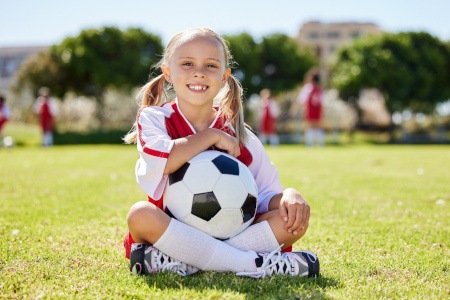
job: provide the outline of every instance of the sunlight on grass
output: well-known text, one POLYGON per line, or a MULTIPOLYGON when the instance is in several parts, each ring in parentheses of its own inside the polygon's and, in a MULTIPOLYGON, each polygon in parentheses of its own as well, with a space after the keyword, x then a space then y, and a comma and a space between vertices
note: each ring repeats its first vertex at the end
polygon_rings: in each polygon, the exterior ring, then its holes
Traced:
POLYGON ((322 276, 318 279, 275 277, 260 280, 207 272, 184 278, 170 273, 144 277, 129 276, 128 262, 124 257, 122 243, 126 230, 126 214, 132 203, 146 198, 135 183, 134 168, 137 152, 133 146, 61 146, 45 149, 38 147, 19 147, 11 149, 0 149, 0 158, 2 162, 0 188, 2 206, 0 216, 0 298, 90 298, 219 299, 378 299, 382 298, 441 299, 448 298, 450 277, 450 190, 448 184, 450 172, 450 146, 341 146, 312 149, 294 145, 266 148, 272 160, 279 168, 284 185, 299 189, 311 205, 312 213, 310 227, 306 236, 295 245, 294 249, 308 249, 318 253, 322 267, 322 276))

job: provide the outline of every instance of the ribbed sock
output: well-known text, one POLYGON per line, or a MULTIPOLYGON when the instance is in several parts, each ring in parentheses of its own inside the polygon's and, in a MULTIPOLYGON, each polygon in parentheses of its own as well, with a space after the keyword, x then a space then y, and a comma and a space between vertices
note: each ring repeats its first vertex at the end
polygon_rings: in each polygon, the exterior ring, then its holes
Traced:
POLYGON ((172 219, 167 229, 156 243, 153 245, 167 255, 175 259, 203 270, 212 270, 218 272, 225 272, 229 271, 234 273, 246 271, 256 271, 255 259, 258 257, 255 251, 244 251, 240 250, 214 238, 203 232, 190 226, 176 220, 172 219))
POLYGON ((258 252, 270 252, 279 247, 279 244, 267 220, 262 222, 252 225, 245 230, 239 234, 225 241, 224 242, 238 249, 246 251, 251 250, 258 252))

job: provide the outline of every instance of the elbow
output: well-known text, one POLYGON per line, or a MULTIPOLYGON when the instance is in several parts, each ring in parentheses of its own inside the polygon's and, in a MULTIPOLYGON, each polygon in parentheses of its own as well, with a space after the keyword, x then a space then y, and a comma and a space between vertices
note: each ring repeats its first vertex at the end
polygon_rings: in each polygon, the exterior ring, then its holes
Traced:
POLYGON ((166 165, 163 172, 163 175, 168 175, 176 171, 178 169, 173 167, 174 166, 166 165))

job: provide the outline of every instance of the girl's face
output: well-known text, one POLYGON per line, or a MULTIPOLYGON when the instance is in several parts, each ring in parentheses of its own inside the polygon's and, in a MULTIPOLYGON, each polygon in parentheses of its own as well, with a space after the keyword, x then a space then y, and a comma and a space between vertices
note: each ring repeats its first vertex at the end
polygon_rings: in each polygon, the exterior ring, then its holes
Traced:
POLYGON ((179 103, 183 105, 202 106, 211 108, 214 99, 229 76, 231 71, 226 65, 224 49, 220 42, 211 37, 198 37, 182 43, 176 47, 170 59, 169 64, 162 64, 162 70, 166 80, 172 83, 179 103))

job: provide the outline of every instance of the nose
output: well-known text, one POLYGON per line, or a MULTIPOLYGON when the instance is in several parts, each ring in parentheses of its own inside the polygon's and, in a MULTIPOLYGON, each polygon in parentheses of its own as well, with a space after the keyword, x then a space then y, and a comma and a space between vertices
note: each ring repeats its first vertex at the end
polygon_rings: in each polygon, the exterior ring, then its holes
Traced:
POLYGON ((196 68, 194 71, 194 77, 201 78, 207 77, 206 76, 204 70, 201 68, 196 68))

